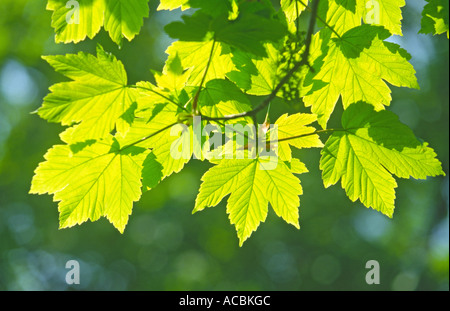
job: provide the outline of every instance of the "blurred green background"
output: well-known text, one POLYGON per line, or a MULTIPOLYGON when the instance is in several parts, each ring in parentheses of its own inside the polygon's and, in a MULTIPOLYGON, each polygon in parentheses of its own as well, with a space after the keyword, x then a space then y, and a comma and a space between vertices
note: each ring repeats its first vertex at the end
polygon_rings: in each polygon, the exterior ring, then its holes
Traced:
MULTIPOLYGON (((159 1, 150 1, 150 14, 139 36, 119 50, 103 30, 96 38, 74 45, 55 44, 53 30, 50 26, 51 13, 45 10, 46 1, 24 0, 1 0, 0 9, 0 290, 61 290, 70 289, 93 290, 449 290, 449 177, 432 178, 426 181, 399 180, 395 215, 392 220, 357 203, 351 203, 339 185, 325 191, 320 177, 318 149, 298 152, 312 173, 301 176, 305 194, 301 197, 300 218, 302 229, 298 230, 284 223, 272 212, 255 234, 240 249, 234 228, 228 221, 224 204, 191 216, 201 176, 208 168, 207 164, 193 160, 182 173, 170 177, 154 190, 145 194, 135 206, 125 233, 121 235, 106 219, 59 231, 57 205, 50 196, 34 196, 28 194, 33 172, 48 148, 60 142, 58 134, 63 128, 56 124, 50 124, 30 113, 38 108, 50 85, 64 80, 41 59, 41 55, 74 53, 81 50, 94 53, 97 42, 124 62, 131 83, 152 79, 149 69, 160 70, 165 59, 164 49, 172 42, 163 32, 164 25, 180 17, 181 12, 155 12, 159 1), (70 286, 65 283, 66 261, 77 259, 81 265, 81 285, 70 286), (381 285, 365 284, 366 262, 373 259, 379 261, 381 268, 381 285)), ((447 174, 449 166, 449 63, 448 40, 443 36, 418 35, 421 11, 425 2, 421 0, 410 0, 404 10, 404 36, 391 38, 411 53, 421 90, 393 88, 392 110, 437 152, 447 174)), ((279 104, 275 109, 278 114, 289 108, 279 104)))

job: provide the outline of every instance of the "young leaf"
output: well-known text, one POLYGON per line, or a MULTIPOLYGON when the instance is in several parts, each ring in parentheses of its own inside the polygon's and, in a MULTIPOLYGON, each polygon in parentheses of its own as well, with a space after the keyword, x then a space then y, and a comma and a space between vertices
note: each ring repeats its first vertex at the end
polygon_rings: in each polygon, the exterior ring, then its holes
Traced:
POLYGON ((146 149, 134 147, 121 150, 116 140, 110 136, 91 145, 87 144, 82 150, 74 153, 70 145, 55 145, 45 156, 46 162, 41 163, 35 172, 30 193, 37 194, 49 193, 54 195, 54 201, 59 202, 60 222, 60 228, 65 228, 80 224, 88 220, 95 221, 104 216, 122 233, 123 233, 133 206, 133 202, 138 201, 141 195, 141 177, 142 165, 149 153, 146 149))
MULTIPOLYGON (((172 148, 179 148, 184 141, 180 133, 179 107, 166 99, 157 95, 151 91, 152 85, 147 82, 141 82, 137 84, 142 90, 138 99, 140 110, 136 112, 136 118, 127 135, 123 138, 117 139, 122 146, 132 145, 143 148, 149 149, 153 149, 153 154, 162 167, 162 171, 161 180, 169 176, 182 170, 185 165, 192 158, 193 150, 190 146, 191 140, 191 135, 188 135, 188 140, 184 147, 180 156, 174 157, 172 148)), ((191 129, 190 125, 187 130, 191 129)))
POLYGON ((129 41, 133 40, 140 30, 143 25, 143 19, 149 16, 148 0, 114 0, 116 1, 107 0, 106 5, 104 25, 105 30, 108 31, 112 40, 119 45, 121 45, 122 39, 124 37, 129 41))
POLYGON ((425 6, 422 13, 421 29, 418 33, 430 34, 430 33, 434 35, 438 34, 447 33, 447 38, 449 38, 449 1, 445 0, 425 0, 428 2, 425 6))
POLYGON ((194 213, 206 208, 218 205, 225 196, 231 194, 228 200, 227 209, 231 223, 235 225, 241 246, 267 217, 269 202, 278 216, 283 218, 288 223, 299 229, 299 216, 298 212, 299 202, 299 197, 302 193, 302 188, 299 179, 293 175, 284 162, 273 159, 258 159, 224 160, 209 170, 202 178, 202 184, 196 202, 194 213))
MULTIPOLYGON (((316 131, 315 127, 306 126, 318 120, 314 114, 302 114, 298 113, 290 116, 287 114, 282 115, 276 122, 275 124, 278 128, 278 154, 281 160, 290 162, 292 159, 292 154, 290 146, 293 146, 300 149, 303 148, 311 148, 315 147, 322 148, 323 145, 318 134, 312 134, 316 131)), ((271 132, 271 140, 275 138, 271 132)))
POLYGON ((425 179, 429 176, 444 175, 440 162, 436 159, 436 155, 427 143, 420 142, 406 125, 400 123, 396 115, 388 111, 375 112, 373 106, 363 103, 357 103, 349 106, 342 116, 343 131, 335 132, 326 143, 322 153, 320 165, 324 184, 327 188, 335 184, 341 179, 341 183, 347 194, 352 201, 360 200, 366 207, 370 207, 381 212, 389 217, 393 217, 396 182, 392 175, 402 178, 408 178, 425 179))
POLYGON ((229 78, 228 79, 235 83, 239 88, 243 90, 247 90, 251 89, 252 85, 252 75, 258 75, 258 71, 253 62, 253 58, 250 54, 237 50, 233 52, 232 60, 235 67, 235 70, 229 72, 225 75, 229 78))
POLYGON ((57 43, 61 42, 68 43, 72 42, 77 43, 84 40, 88 36, 91 40, 98 33, 103 25, 104 20, 105 0, 80 0, 76 1, 56 0, 48 0, 47 9, 53 11, 51 24, 54 29, 56 34, 55 39, 57 43))
POLYGON ((257 70, 256 74, 251 75, 252 87, 248 90, 248 94, 261 96, 268 95, 273 92, 278 83, 280 71, 279 67, 280 63, 280 54, 274 45, 270 44, 266 44, 267 57, 262 59, 254 60, 254 64, 257 70))
POLYGON ((143 18, 148 17, 149 11, 148 4, 148 0, 79 0, 75 1, 59 0, 48 0, 47 9, 53 11, 52 20, 52 26, 55 30, 56 36, 56 42, 61 42, 68 43, 72 42, 76 43, 83 40, 87 37, 91 39, 99 32, 102 26, 108 31, 112 40, 120 46, 123 36, 130 41, 138 34, 143 24, 143 18))
POLYGON ((169 56, 163 69, 162 73, 154 72, 154 76, 158 87, 156 88, 149 84, 143 84, 139 86, 144 87, 148 87, 152 90, 154 90, 156 95, 163 94, 169 98, 171 98, 176 101, 178 101, 183 89, 185 88, 190 77, 192 69, 184 70, 179 57, 177 53, 169 56))
POLYGON ((214 38, 218 41, 226 43, 245 52, 251 53, 257 56, 266 56, 266 51, 264 47, 264 43, 269 42, 275 43, 279 41, 287 34, 287 30, 283 24, 277 20, 269 18, 254 12, 252 6, 244 6, 240 12, 238 17, 235 21, 230 21, 227 19, 217 19, 213 22, 212 29, 214 32, 214 38))
POLYGON ((179 21, 173 22, 167 25, 164 29, 167 34, 174 39, 178 39, 182 41, 203 41, 207 35, 210 30, 210 25, 212 21, 212 17, 206 14, 201 11, 199 11, 191 15, 182 15, 183 22, 179 21))
POLYGON ((127 86, 127 76, 123 64, 110 54, 106 53, 102 48, 97 47, 97 57, 82 52, 63 56, 48 56, 42 57, 58 71, 74 81, 55 84, 50 89, 51 93, 44 98, 43 104, 38 110, 39 116, 51 122, 59 122, 63 125, 70 125, 80 122, 80 126, 76 127, 75 131, 80 141, 87 139, 104 137, 115 128, 123 135, 128 129, 130 120, 127 116, 127 112, 135 101, 136 91, 127 86))
MULTIPOLYGON (((378 110, 384 109, 384 106, 390 105, 391 99, 391 92, 386 82, 399 87, 418 88, 417 80, 415 76, 415 70, 408 61, 410 56, 396 44, 383 41, 391 35, 383 28, 375 26, 363 25, 347 31, 342 37, 328 39, 329 32, 325 29, 315 36, 313 40, 323 40, 321 45, 314 42, 315 47, 320 47, 325 57, 321 56, 316 59, 318 65, 315 72, 308 72, 305 81, 305 87, 303 91, 306 95, 303 99, 306 106, 312 106, 312 110, 318 117, 320 125, 325 128, 340 95, 345 109, 353 102, 364 101, 373 105, 378 110)), ((316 50, 312 53, 318 54, 316 50)))
POLYGON ((396 35, 402 35, 401 22, 402 18, 402 13, 401 8, 405 6, 405 0, 359 0, 359 5, 361 8, 361 12, 364 23, 369 24, 376 25, 380 25, 387 29, 391 34, 396 35))
POLYGON ((223 15, 227 13, 231 8, 231 2, 236 0, 161 0, 157 10, 173 10, 181 7, 182 11, 191 8, 201 8, 202 11, 209 14, 213 16, 223 15))
MULTIPOLYGON (((361 15, 360 7, 355 0, 329 0, 327 1, 320 1, 318 9, 318 15, 321 19, 326 21, 328 25, 330 25, 336 33, 342 34, 351 29, 360 25, 361 25, 362 13, 361 15)), ((318 21, 319 25, 320 25, 320 20, 318 21)))
MULTIPOLYGON (((292 155, 291 147, 302 148, 323 147, 320 165, 325 186, 330 187, 340 181, 349 197, 392 217, 394 210, 396 181, 393 177, 422 179, 444 174, 434 151, 421 141, 392 113, 383 110, 392 101, 388 84, 400 87, 418 88, 414 68, 408 63, 410 55, 397 45, 386 41, 392 34, 401 35, 402 8, 406 0, 336 0, 320 1, 316 17, 317 2, 304 0, 280 0, 281 11, 275 12, 272 0, 161 0, 157 10, 192 9, 193 13, 182 17, 182 21, 169 24, 165 29, 170 36, 182 40, 172 44, 167 50, 168 58, 161 72, 153 72, 156 83, 142 82, 130 87, 123 64, 99 46, 96 57, 81 52, 75 55, 44 57, 56 70, 72 80, 52 86, 37 114, 49 121, 71 126, 60 135, 66 145, 57 145, 50 149, 35 172, 30 193, 51 193, 59 203, 60 227, 64 228, 105 217, 122 233, 125 228, 134 202, 140 198, 141 192, 154 188, 165 178, 182 170, 192 157, 215 164, 203 177, 194 212, 217 205, 229 194, 227 212, 242 245, 267 217, 269 203, 279 217, 299 229, 299 197, 302 193, 301 181, 294 175, 308 172, 306 166, 292 155), (271 104, 275 96, 281 97, 289 104, 310 106, 314 114, 284 114, 276 121, 277 131, 269 127, 269 107, 262 130, 271 144, 278 140, 277 157, 235 158, 255 151, 256 131, 243 126, 256 121, 257 114, 271 104), (318 131, 310 125, 317 120, 324 129, 340 97, 343 104, 342 129, 318 131), (304 43, 299 16, 306 8, 311 20, 324 28, 312 36, 314 23, 310 23, 304 43), (216 119, 217 127, 201 128, 207 123, 196 114, 216 119), (324 147, 318 134, 333 132, 324 147), (253 110, 250 98, 260 103, 253 110), (268 96, 264 100, 255 96, 268 96)), ((120 47, 124 37, 130 40, 138 33, 148 12, 148 0, 48 0, 47 9, 53 11, 52 20, 57 42, 75 42, 94 37, 103 27, 120 47)), ((421 33, 448 33, 448 0, 428 0, 423 12, 421 33)))
POLYGON ((321 1, 319 7, 319 16, 338 33, 342 34, 353 28, 361 25, 362 20, 365 24, 382 26, 392 34, 402 35, 401 25, 402 15, 401 9, 405 4, 405 0, 330 0, 328 1, 321 1))
POLYGON ((182 10, 185 10, 190 8, 189 4, 189 0, 160 0, 160 4, 157 9, 158 10, 173 10, 179 8, 180 6, 182 10))
POLYGON ((181 61, 182 67, 185 69, 191 69, 192 71, 189 79, 187 85, 196 87, 199 86, 202 80, 209 61, 211 62, 205 77, 205 83, 211 80, 218 79, 224 79, 227 73, 234 71, 235 67, 232 61, 231 49, 225 44, 211 41, 197 42, 191 42, 179 41, 175 42, 168 48, 166 52, 169 56, 177 54, 181 61))
POLYGON ((281 0, 280 4, 283 11, 286 16, 288 22, 291 23, 295 22, 295 21, 306 8, 303 4, 309 5, 308 4, 308 0, 303 1, 293 0, 281 0))

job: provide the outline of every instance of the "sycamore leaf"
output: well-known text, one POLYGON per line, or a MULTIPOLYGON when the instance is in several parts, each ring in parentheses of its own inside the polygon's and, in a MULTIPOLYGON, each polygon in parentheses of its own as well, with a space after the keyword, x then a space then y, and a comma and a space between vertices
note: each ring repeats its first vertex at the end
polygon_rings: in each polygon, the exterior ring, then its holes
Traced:
MULTIPOLYGON (((293 115, 284 114, 277 120, 275 124, 277 127, 278 155, 282 161, 292 161, 292 154, 290 146, 293 146, 299 149, 304 148, 311 148, 315 147, 322 148, 323 145, 318 134, 313 134, 316 130, 315 128, 308 125, 316 121, 317 117, 312 114, 302 114, 298 113, 293 115)), ((271 131, 271 140, 275 140, 275 135, 271 131)))
POLYGON ((208 62, 211 56, 211 62, 204 83, 216 79, 224 79, 227 74, 235 69, 232 59, 231 51, 228 45, 210 40, 211 41, 197 42, 190 42, 180 41, 174 42, 167 50, 166 52, 169 56, 177 54, 184 69, 191 69, 192 71, 186 85, 197 87, 201 82, 205 72, 208 62))
POLYGON ((256 74, 251 75, 251 88, 247 92, 248 94, 262 96, 271 94, 276 87, 279 81, 280 71, 279 67, 280 63, 280 54, 274 45, 270 44, 266 44, 267 57, 265 57, 262 59, 254 60, 254 64, 256 68, 256 74))
POLYGON ((55 145, 45 156, 46 161, 40 164, 35 172, 30 193, 37 194, 49 193, 54 195, 54 201, 59 202, 60 222, 60 228, 65 228, 80 224, 88 220, 95 221, 102 217, 106 217, 119 231, 123 233, 133 206, 133 202, 138 201, 141 195, 141 177, 142 165, 149 153, 146 149, 135 147, 121 149, 115 139, 110 136, 92 144, 86 144, 75 153, 70 145, 55 145))
POLYGON ((208 34, 211 38, 210 32, 210 25, 212 21, 212 16, 205 14, 200 10, 192 15, 182 15, 183 22, 179 21, 173 22, 167 25, 164 29, 167 34, 174 39, 178 39, 182 41, 204 41, 208 34))
MULTIPOLYGON (((147 82, 140 82, 136 85, 142 89, 138 101, 140 109, 136 113, 136 118, 127 135, 123 138, 118 139, 121 145, 126 145, 133 144, 138 147, 152 149, 157 162, 161 163, 162 169, 161 180, 169 176, 182 170, 186 163, 190 161, 194 152, 191 146, 191 126, 182 127, 179 118, 180 108, 173 103, 149 91, 153 86, 147 82), (184 147, 180 152, 178 148, 184 147)), ((149 164, 154 165, 154 163, 149 164)))
POLYGON ((276 43, 282 39, 287 34, 287 30, 283 24, 279 21, 268 17, 258 12, 253 12, 253 7, 249 5, 241 8, 238 18, 236 20, 230 21, 227 19, 215 19, 212 26, 212 31, 214 31, 214 38, 218 41, 226 43, 245 52, 248 52, 258 56, 266 56, 266 51, 263 43, 269 42, 276 43))
POLYGON ((320 166, 325 187, 336 184, 341 178, 341 184, 352 201, 360 200, 366 207, 370 207, 390 217, 393 217, 394 207, 396 182, 392 175, 402 178, 408 178, 425 179, 429 176, 443 175, 441 164, 436 158, 434 151, 425 143, 420 142, 406 125, 400 123, 396 115, 388 111, 374 111, 373 106, 363 103, 357 103, 349 106, 342 116, 342 125, 344 130, 332 134, 322 151, 320 166))
POLYGON ((124 135, 128 129, 130 121, 129 111, 135 101, 136 90, 127 86, 127 76, 123 64, 112 55, 105 52, 102 48, 97 47, 97 57, 84 53, 42 57, 58 71, 74 81, 55 84, 50 89, 51 93, 44 98, 43 104, 38 110, 39 116, 51 122, 59 122, 63 125, 71 125, 75 123, 81 123, 75 130, 79 140, 104 137, 115 128, 120 133, 124 135))
POLYGON ((434 35, 439 34, 446 33, 449 39, 449 0, 425 0, 428 2, 425 6, 422 13, 421 29, 418 33, 430 34, 430 33, 434 35))
POLYGON ((401 8, 405 6, 405 0, 359 0, 359 5, 361 8, 361 12, 364 23, 374 25, 380 25, 387 29, 391 34, 396 35, 402 35, 401 25, 402 17, 402 13, 401 8))
POLYGON ((268 43, 264 45, 266 52, 266 57, 262 57, 257 59, 253 59, 241 53, 234 55, 233 60, 236 65, 236 69, 226 75, 239 86, 245 89, 247 94, 261 96, 263 96, 271 94, 278 84, 281 73, 280 60, 281 55, 278 49, 272 44, 268 43))
POLYGON ((51 24, 55 31, 56 35, 55 40, 57 43, 61 42, 68 43, 72 42, 76 43, 82 41, 88 36, 91 40, 98 33, 103 25, 104 20, 105 0, 81 0, 77 1, 55 0, 49 0, 47 4, 47 10, 53 11, 51 24))
MULTIPOLYGON (((205 159, 201 149, 207 138, 202 136, 200 126, 205 124, 197 120, 192 120, 183 126, 179 118, 181 114, 180 107, 153 92, 154 86, 147 82, 141 82, 136 85, 142 90, 138 99, 140 110, 136 112, 136 118, 125 138, 119 139, 120 145, 135 144, 135 146, 153 149, 153 154, 162 167, 161 180, 175 173, 180 172, 193 156, 199 159, 205 159)), ((234 84, 226 80, 211 80, 205 86, 200 96, 199 101, 201 112, 211 116, 216 117, 248 111, 250 107, 248 99, 234 84)))
MULTIPOLYGON (((285 26, 279 21, 258 13, 259 11, 254 12, 254 6, 242 6, 238 16, 235 20, 229 20, 227 15, 220 15, 214 18, 210 15, 201 10, 189 16, 182 16, 183 21, 177 21, 170 24, 165 27, 165 31, 173 38, 183 41, 202 41, 212 37, 218 42, 225 43, 242 51, 251 53, 258 56, 265 56, 265 49, 263 44, 266 42, 278 42, 286 33, 285 26)), ((257 9, 260 6, 256 5, 257 9)))
POLYGON ((143 18, 148 17, 149 11, 148 4, 148 0, 79 0, 75 1, 57 0, 48 0, 47 9, 53 11, 52 20, 52 26, 55 30, 56 36, 56 42, 61 42, 68 43, 72 42, 76 43, 81 41, 88 37, 91 39, 99 32, 102 26, 108 31, 112 40, 120 46, 123 36, 130 41, 138 34, 143 24, 143 18))
MULTIPOLYGON (((105 217, 122 233, 135 203, 144 191, 152 189, 171 174, 180 172, 191 159, 209 160, 214 165, 203 177, 194 212, 217 205, 229 195, 226 209, 231 223, 235 225, 241 246, 267 217, 269 202, 277 216, 299 229, 299 197, 302 193, 301 181, 294 175, 309 172, 304 163, 293 157, 291 148, 323 148, 320 163, 325 188, 340 182, 349 198, 392 217, 394 210, 396 177, 421 179, 444 174, 434 151, 416 137, 393 113, 383 110, 392 101, 389 84, 400 87, 418 88, 414 68, 408 63, 410 55, 397 45, 386 41, 392 34, 401 35, 402 8, 406 0, 327 0, 319 3, 317 24, 326 26, 313 36, 308 57, 310 66, 302 66, 276 96, 281 96, 301 85, 300 96, 314 114, 284 114, 275 123, 277 130, 265 123, 261 132, 271 143, 276 142, 276 157, 262 157, 263 146, 256 147, 256 132, 249 117, 216 122, 206 130, 206 121, 193 114, 194 97, 200 114, 211 117, 222 117, 252 110, 251 96, 266 96, 273 93, 292 63, 286 59, 286 47, 280 47, 289 31, 296 34, 296 22, 310 1, 280 0, 281 11, 275 12, 272 0, 160 0, 158 10, 191 9, 194 13, 182 16, 182 21, 170 23, 165 29, 171 37, 180 39, 167 49, 168 58, 162 72, 153 72, 156 84, 141 82, 129 87, 126 72, 122 63, 98 46, 97 56, 85 54, 43 57, 52 66, 72 81, 53 85, 38 113, 42 118, 69 126, 60 136, 66 144, 52 147, 34 173, 30 194, 52 193, 60 211, 60 227, 64 228, 105 217), (324 129, 340 97, 343 104, 342 129, 318 131, 310 125, 317 120, 324 129), (318 132, 333 132, 324 147, 318 132), (259 152, 258 158, 248 156, 259 152)), ((131 40, 138 34, 148 13, 148 0, 48 0, 47 9, 52 11, 52 26, 55 30, 57 42, 77 42, 96 36, 102 27, 120 47, 124 38, 131 40)), ((422 33, 448 33, 448 0, 427 0, 422 19, 422 33)), ((296 47, 296 62, 304 51, 296 47)))
POLYGON ((306 8, 303 4, 309 5, 307 0, 303 1, 293 0, 281 0, 280 2, 281 8, 286 16, 288 22, 291 23, 295 22, 295 21, 306 8))
MULTIPOLYGON (((303 90, 305 106, 312 106, 313 113, 317 114, 321 126, 325 128, 328 121, 340 96, 345 109, 353 102, 364 101, 373 105, 378 110, 384 109, 384 106, 390 105, 391 99, 391 92, 386 82, 399 87, 419 88, 413 67, 408 61, 410 56, 396 44, 384 41, 391 34, 382 28, 376 26, 362 25, 346 32, 342 37, 329 40, 330 32, 325 29, 314 36, 313 48, 322 50, 322 55, 310 60, 314 63, 315 72, 309 71, 306 76, 303 90)), ((316 49, 313 54, 320 55, 316 49)))
POLYGON ((196 200, 194 212, 200 211, 206 208, 218 205, 226 195, 232 194, 228 199, 227 210, 231 223, 235 225, 241 246, 267 217, 269 202, 278 216, 283 218, 288 223, 299 229, 299 216, 298 212, 299 202, 299 197, 302 193, 302 188, 299 179, 293 175, 284 162, 273 159, 265 159, 258 158, 254 159, 224 160, 212 168, 201 178, 203 182, 196 200))
POLYGON ((200 110, 202 114, 211 117, 221 117, 245 112, 251 110, 250 102, 244 93, 234 84, 228 80, 220 79, 216 79, 208 82, 202 90, 199 98, 200 110))
POLYGON ((305 164, 298 159, 296 158, 292 158, 291 162, 287 163, 286 163, 289 168, 293 174, 302 174, 307 173, 309 172, 305 164))
POLYGON ((129 41, 133 40, 140 30, 143 25, 143 19, 149 15, 148 0, 117 0, 113 1, 109 0, 106 3, 104 26, 105 30, 109 32, 111 39, 119 45, 121 45, 122 37, 124 37, 129 41))
MULTIPOLYGON (((187 83, 193 69, 184 70, 179 57, 176 53, 169 56, 161 73, 157 72, 154 72, 154 76, 156 81, 157 87, 155 87, 149 83, 141 85, 140 87, 145 87, 147 92, 151 90, 159 97, 162 95, 167 99, 168 98, 176 102, 178 102, 182 93, 182 90, 186 87, 187 83)), ((155 100, 160 100, 162 98, 155 98, 155 100)))
POLYGON ((405 4, 405 0, 329 0, 329 1, 320 1, 318 13, 321 18, 327 22, 337 33, 342 34, 349 30, 362 24, 363 20, 365 24, 374 25, 378 25, 382 26, 392 34, 402 35, 401 25, 402 15, 401 9, 405 4))

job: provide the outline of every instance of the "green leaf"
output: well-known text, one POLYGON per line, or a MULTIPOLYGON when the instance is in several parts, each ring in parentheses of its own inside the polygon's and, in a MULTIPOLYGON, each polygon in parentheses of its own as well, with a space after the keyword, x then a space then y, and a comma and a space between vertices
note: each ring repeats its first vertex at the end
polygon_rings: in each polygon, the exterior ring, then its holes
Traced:
POLYGON ((254 64, 257 70, 257 74, 251 75, 252 86, 247 93, 249 94, 261 96, 271 94, 274 90, 279 82, 281 72, 279 68, 280 62, 280 55, 279 51, 274 45, 270 44, 266 44, 267 57, 260 60, 255 60, 254 64))
POLYGON ((143 18, 148 17, 149 11, 148 4, 148 0, 79 0, 75 1, 59 0, 48 0, 47 9, 53 11, 52 18, 52 26, 55 30, 56 36, 56 42, 61 42, 68 43, 72 42, 76 43, 81 41, 88 37, 91 39, 99 32, 102 26, 108 31, 112 40, 120 45, 124 36, 130 41, 138 34, 143 24, 143 18))
POLYGON ((309 71, 306 76, 303 92, 305 105, 312 106, 313 113, 317 114, 321 126, 325 128, 328 121, 340 96, 345 109, 353 102, 364 101, 373 105, 378 110, 384 109, 384 106, 390 105, 391 99, 391 92, 386 82, 399 87, 419 88, 413 67, 408 61, 410 56, 397 45, 383 40, 390 36, 389 32, 378 26, 361 25, 346 32, 342 37, 329 40, 330 32, 325 29, 314 36, 312 45, 314 49, 311 53, 319 56, 311 60, 314 64, 315 72, 309 71), (323 51, 321 56, 317 49, 323 51))
POLYGON ((159 7, 158 5, 158 10, 173 10, 181 7, 182 11, 191 8, 201 8, 203 12, 207 13, 213 16, 216 16, 226 14, 231 8, 231 0, 161 0, 159 7))
POLYGON ((425 6, 422 13, 421 29, 418 33, 431 34, 435 35, 438 34, 447 33, 447 38, 449 38, 449 1, 445 0, 425 0, 428 2, 425 6))
POLYGON ((224 160, 209 170, 202 178, 202 184, 196 202, 194 213, 206 208, 218 205, 226 195, 231 194, 228 200, 227 209, 231 223, 235 225, 241 246, 267 217, 269 202, 278 216, 283 218, 286 222, 299 228, 299 216, 298 212, 299 202, 299 197, 302 193, 302 188, 299 179, 293 175, 284 162, 272 159, 258 159, 224 160))
POLYGON ((239 50, 235 50, 233 54, 232 59, 233 63, 235 66, 235 70, 229 72, 225 75, 240 88, 244 90, 248 90, 252 88, 252 83, 251 79, 252 75, 258 75, 258 71, 253 62, 253 59, 250 54, 244 52, 239 50))
POLYGON ((124 37, 129 41, 133 40, 135 36, 139 33, 141 28, 143 25, 143 19, 149 16, 148 0, 108 0, 106 3, 104 26, 105 30, 109 32, 111 39, 119 45, 121 45, 122 39, 124 37))
MULTIPOLYGON (((176 101, 178 101, 183 89, 185 88, 190 77, 192 69, 184 70, 179 57, 177 53, 169 56, 163 69, 162 73, 154 72, 154 76, 158 87, 153 89, 158 93, 163 94, 169 98, 171 98, 176 101)), ((149 84, 145 84, 141 86, 154 88, 149 84)))
POLYGON ((302 2, 307 5, 308 5, 308 1, 307 0, 303 1, 293 0, 281 0, 280 2, 281 8, 286 16, 288 22, 291 23, 295 22, 295 21, 306 8, 301 2, 302 2))
POLYGON ((242 113, 251 110, 251 106, 248 99, 235 84, 227 80, 217 79, 208 82, 202 90, 199 98, 200 110, 202 114, 211 117, 222 117, 239 113, 242 113))
MULTIPOLYGON (((361 15, 360 7, 355 0, 330 0, 328 1, 320 1, 318 9, 318 15, 321 19, 326 21, 337 33, 342 34, 351 29, 360 25, 361 25, 362 13, 361 15)), ((319 25, 321 24, 319 19, 319 25)))
POLYGON ((327 22, 337 33, 342 34, 349 30, 362 24, 361 21, 370 25, 379 25, 390 31, 391 34, 402 35, 401 26, 402 15, 401 8, 405 6, 405 0, 329 0, 329 1, 320 1, 318 13, 321 18, 327 22))
MULTIPOLYGON (((315 128, 308 125, 316 121, 317 117, 312 114, 303 114, 300 113, 292 115, 284 114, 275 123, 278 129, 277 135, 278 142, 278 155, 282 161, 292 161, 292 154, 290 146, 293 146, 299 149, 306 148, 314 148, 312 147, 322 148, 323 145, 318 134, 312 134, 316 132, 315 128)), ((271 140, 276 138, 273 132, 270 132, 271 140)))
MULTIPOLYGON (((161 163, 162 169, 161 180, 169 176, 182 170, 185 164, 189 162, 192 157, 193 149, 188 146, 184 146, 183 153, 178 159, 173 156, 172 149, 180 146, 183 142, 178 130, 180 128, 179 113, 179 107, 164 98, 157 95, 151 91, 152 85, 147 82, 141 82, 136 85, 142 89, 138 101, 140 111, 136 111, 136 118, 126 136, 118 139, 119 143, 123 146, 132 144, 137 147, 152 149, 157 162, 161 163)), ((191 136, 190 134, 187 144, 191 144, 191 136)))
POLYGON ((246 11, 241 11, 237 19, 233 21, 229 21, 226 19, 219 19, 215 21, 212 27, 215 34, 215 40, 226 43, 243 51, 251 53, 258 56, 266 56, 266 51, 263 43, 270 42, 275 43, 279 41, 287 34, 287 30, 283 24, 276 20, 246 11))
POLYGON ((207 35, 210 30, 210 25, 212 21, 212 16, 205 14, 200 10, 192 15, 182 15, 183 22, 179 21, 173 22, 165 26, 164 30, 170 37, 184 41, 203 41, 207 35))
POLYGON ((341 184, 352 201, 360 200, 366 207, 370 207, 390 217, 393 217, 394 207, 396 182, 392 175, 402 178, 408 178, 425 179, 429 176, 444 175, 440 162, 436 159, 436 155, 427 143, 420 142, 406 125, 400 123, 396 115, 388 111, 375 112, 372 106, 364 103, 357 103, 349 106, 342 116, 342 125, 344 130, 333 133, 324 147, 320 164, 325 188, 337 183, 341 178, 341 184))
POLYGON ((44 98, 44 103, 38 110, 39 116, 51 122, 59 122, 63 125, 70 125, 80 122, 80 126, 76 127, 75 134, 80 140, 103 137, 115 129, 124 136, 130 126, 129 111, 135 101, 136 91, 127 86, 127 77, 123 64, 112 55, 105 52, 102 48, 97 47, 97 57, 83 53, 42 57, 57 71, 74 81, 55 84, 50 89, 51 93, 44 98))
POLYGON ((212 41, 198 42, 191 42, 179 41, 175 42, 167 49, 166 53, 169 55, 176 55, 180 58, 183 69, 192 69, 187 85, 196 87, 200 85, 210 58, 211 56, 211 62, 204 83, 216 79, 224 79, 228 73, 236 69, 232 61, 232 56, 230 48, 225 44, 219 43, 212 41))
MULTIPOLYGON (((96 56, 85 54, 43 57, 56 70, 71 80, 53 85, 37 113, 43 118, 69 127, 59 136, 67 144, 54 146, 36 170, 30 193, 51 193, 59 203, 60 227, 64 228, 105 217, 122 233, 125 228, 134 202, 139 200, 142 192, 152 189, 171 174, 180 172, 191 159, 209 160, 214 165, 203 177, 194 212, 217 205, 228 195, 227 211, 231 223, 235 225, 241 246, 267 217, 269 202, 277 215, 299 229, 299 197, 302 193, 301 181, 294 175, 308 172, 306 165, 292 155, 292 148, 323 148, 320 163, 325 187, 329 187, 340 181, 348 196, 391 217, 394 212, 396 177, 421 179, 444 174, 434 151, 421 141, 390 112, 384 111, 392 99, 389 84, 400 87, 418 88, 414 69, 408 62, 411 56, 397 45, 386 41, 392 34, 401 35, 402 8, 406 0, 331 0, 319 2, 317 24, 324 27, 313 36, 307 62, 282 86, 278 85, 290 68, 300 61, 304 48, 299 41, 304 32, 295 32, 299 16, 310 2, 306 0, 280 0, 281 11, 276 12, 272 0, 160 0, 158 10, 193 9, 180 20, 164 28, 170 36, 179 40, 167 49, 168 58, 161 72, 153 71, 155 83, 141 82, 129 87, 126 72, 122 63, 99 47, 96 56), (300 98, 314 114, 284 114, 276 121, 277 131, 269 127, 269 112, 263 130, 266 139, 276 143, 276 158, 233 159, 239 153, 247 156, 255 151, 256 131, 243 126, 252 124, 250 117, 225 119, 207 135, 201 131, 206 124, 197 114, 218 118, 251 111, 253 102, 267 103, 255 96, 269 96, 279 87, 278 95, 290 104, 301 105, 300 98), (325 129, 337 102, 341 98, 343 104, 342 129, 318 131, 310 125, 316 121, 325 129), (225 145, 212 147, 204 142, 225 135, 225 145), (333 133, 324 147, 317 133, 333 133), (241 127, 227 127, 230 123, 241 127)), ((96 36, 102 27, 120 47, 124 37, 131 41, 142 27, 144 17, 148 16, 148 0, 48 0, 47 9, 51 11, 57 42, 76 42, 96 36)), ((421 33, 448 33, 448 1, 428 0, 423 12, 421 33)))
POLYGON ((190 8, 189 4, 189 0, 160 0, 160 4, 157 9, 158 10, 173 10, 181 7, 182 10, 185 10, 190 8))
POLYGON ((55 145, 45 156, 46 161, 40 164, 35 172, 30 193, 37 194, 49 193, 54 195, 54 201, 59 202, 60 222, 60 228, 67 228, 90 220, 95 221, 102 217, 106 217, 119 231, 123 233, 133 206, 133 202, 138 201, 141 195, 141 177, 142 165, 149 153, 145 148, 132 147, 121 150, 117 142, 110 136, 91 145, 85 145, 83 149, 75 153, 70 145, 55 145))
POLYGON ((239 86, 241 86, 245 89, 247 94, 261 96, 263 96, 271 94, 278 84, 280 78, 279 78, 282 73, 280 65, 280 58, 281 56, 279 51, 273 44, 265 43, 266 57, 261 57, 257 59, 253 59, 246 54, 235 54, 233 60, 237 65, 235 71, 229 73, 227 76, 239 86))
POLYGON ((359 4, 361 9, 363 20, 366 24, 376 25, 380 25, 387 29, 391 34, 396 35, 402 35, 401 25, 402 17, 402 13, 401 8, 405 6, 405 0, 359 0, 359 4))
POLYGON ((64 0, 49 0, 47 4, 47 10, 53 11, 51 24, 55 31, 56 35, 55 40, 57 43, 61 42, 68 43, 72 42, 76 43, 82 41, 88 36, 91 40, 98 33, 103 25, 105 5, 105 0, 80 0, 76 2, 71 2, 64 0), (72 18, 70 23, 66 22, 70 17, 72 18), (79 11, 76 5, 77 2, 79 6, 79 11), (78 16, 78 21, 76 20, 78 16))

